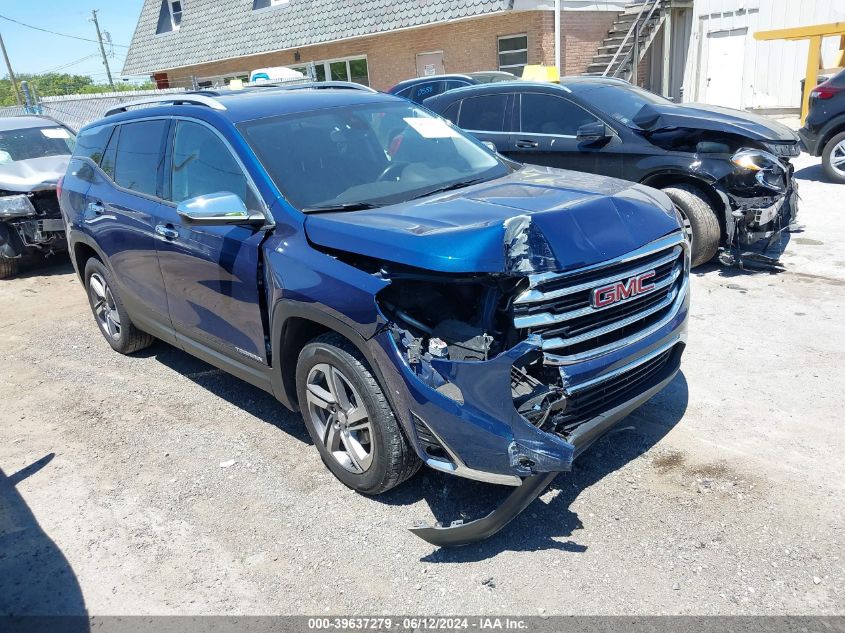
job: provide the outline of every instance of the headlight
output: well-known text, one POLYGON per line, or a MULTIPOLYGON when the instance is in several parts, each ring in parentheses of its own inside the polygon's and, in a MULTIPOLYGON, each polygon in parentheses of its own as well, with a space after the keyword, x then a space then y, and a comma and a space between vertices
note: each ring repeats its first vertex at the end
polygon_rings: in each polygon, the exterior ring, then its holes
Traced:
POLYGON ((10 196, 0 197, 0 217, 6 218, 31 216, 35 214, 35 210, 29 198, 23 194, 10 196))
POLYGON ((766 151, 753 149, 741 149, 732 156, 731 162, 742 170, 755 173, 755 180, 762 186, 778 192, 786 191, 785 169, 776 156, 766 151))

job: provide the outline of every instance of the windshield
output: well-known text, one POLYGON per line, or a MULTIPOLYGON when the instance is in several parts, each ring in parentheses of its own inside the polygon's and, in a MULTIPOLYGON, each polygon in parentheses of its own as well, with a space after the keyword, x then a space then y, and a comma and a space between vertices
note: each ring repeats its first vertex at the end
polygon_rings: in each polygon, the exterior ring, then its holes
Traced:
POLYGON ((27 128, 15 130, 0 131, 0 165, 12 163, 18 161, 53 156, 68 155, 72 153, 76 138, 65 128, 56 126, 57 127, 33 128, 27 128))
POLYGON ((342 208, 347 210, 402 202, 440 190, 459 187, 463 184, 500 177, 508 173, 510 169, 490 151, 467 137, 450 123, 408 103, 389 102, 364 106, 356 105, 261 119, 240 124, 239 128, 271 177, 288 201, 305 212, 342 208))
POLYGON ((567 86, 575 95, 605 114, 629 127, 639 128, 632 120, 646 104, 665 105, 673 103, 663 97, 633 85, 614 85, 601 83, 583 82, 576 82, 567 86))

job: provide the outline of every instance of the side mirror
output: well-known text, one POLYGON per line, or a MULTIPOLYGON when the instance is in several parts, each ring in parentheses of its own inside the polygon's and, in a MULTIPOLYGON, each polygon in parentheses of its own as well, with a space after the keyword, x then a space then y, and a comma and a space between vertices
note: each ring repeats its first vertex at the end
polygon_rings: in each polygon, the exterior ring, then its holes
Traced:
POLYGON ((577 138, 578 142, 595 142, 608 139, 611 135, 607 125, 601 122, 595 122, 580 126, 577 130, 577 138))
POLYGON ((177 205, 177 214, 189 224, 206 225, 242 225, 263 224, 267 221, 262 213, 250 213, 243 201, 238 195, 228 192, 217 192, 186 199, 177 205))
POLYGON ((495 143, 491 141, 482 141, 482 144, 495 153, 499 153, 497 147, 495 143))

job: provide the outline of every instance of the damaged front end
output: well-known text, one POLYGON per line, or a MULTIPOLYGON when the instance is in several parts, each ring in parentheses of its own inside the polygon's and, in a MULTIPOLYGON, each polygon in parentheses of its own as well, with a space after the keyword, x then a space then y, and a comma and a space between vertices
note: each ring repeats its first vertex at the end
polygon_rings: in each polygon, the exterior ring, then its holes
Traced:
MULTIPOLYGON (((615 424, 668 383, 677 371, 684 345, 689 257, 683 236, 678 232, 615 260, 567 272, 521 273, 518 265, 503 274, 448 275, 385 265, 380 274, 391 282, 377 296, 378 307, 387 324, 375 340, 403 374, 405 389, 392 388, 411 417, 417 450, 430 468, 472 479, 518 487, 501 506, 483 519, 441 526, 418 525, 413 532, 435 545, 460 545, 480 540, 498 531, 534 500, 557 474, 571 469, 573 459, 615 424)), ((521 253, 518 243, 510 243, 509 254, 521 253)))
POLYGON ((0 190, 0 256, 9 259, 17 259, 34 252, 47 256, 55 252, 66 250, 65 227, 59 209, 55 186, 23 193, 0 190))

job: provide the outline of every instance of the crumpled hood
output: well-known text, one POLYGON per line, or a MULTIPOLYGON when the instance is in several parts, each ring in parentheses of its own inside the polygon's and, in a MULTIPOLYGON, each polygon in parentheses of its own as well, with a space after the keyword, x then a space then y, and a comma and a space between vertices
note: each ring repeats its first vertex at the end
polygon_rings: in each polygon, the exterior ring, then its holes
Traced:
POLYGON ((654 130, 664 128, 694 128, 735 134, 759 141, 777 141, 798 142, 798 135, 788 127, 776 121, 744 111, 703 104, 693 103, 691 104, 671 104, 663 105, 649 104, 643 107, 633 119, 634 123, 645 130, 654 130))
POLYGON ((621 180, 588 174, 540 167, 527 166, 506 177, 433 197, 424 201, 413 201, 372 210, 308 215, 305 221, 305 229, 309 239, 317 245, 429 270, 451 273, 521 273, 565 270, 597 263, 626 253, 679 229, 673 206, 665 195, 653 189, 621 180))
POLYGON ((50 156, 13 162, 6 164, 0 164, 0 189, 17 192, 27 192, 54 189, 59 178, 65 175, 70 157, 68 154, 63 156, 50 156))

